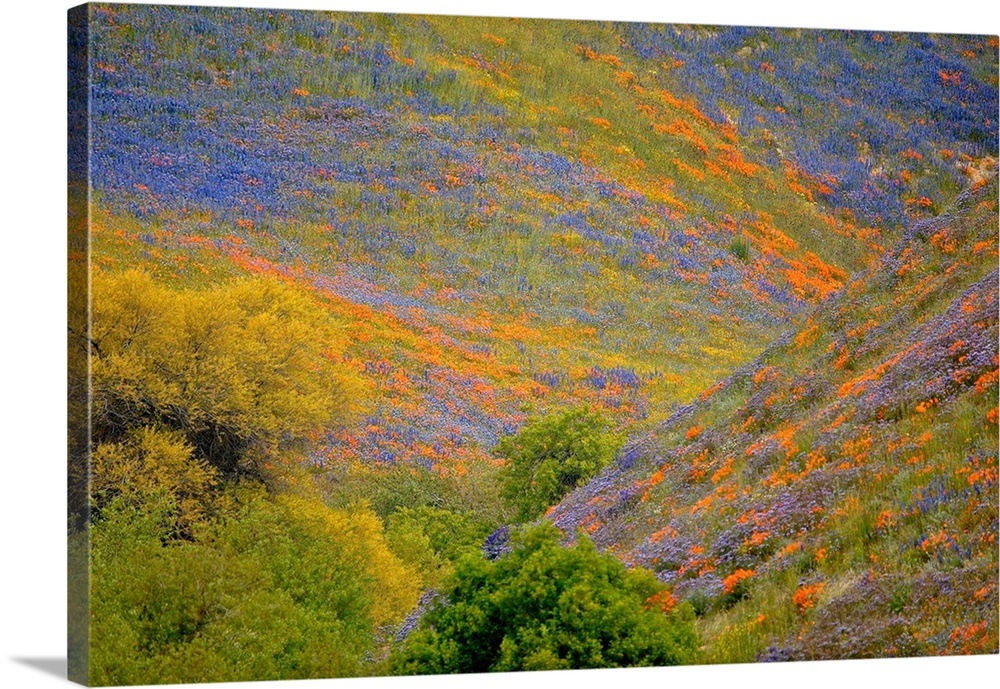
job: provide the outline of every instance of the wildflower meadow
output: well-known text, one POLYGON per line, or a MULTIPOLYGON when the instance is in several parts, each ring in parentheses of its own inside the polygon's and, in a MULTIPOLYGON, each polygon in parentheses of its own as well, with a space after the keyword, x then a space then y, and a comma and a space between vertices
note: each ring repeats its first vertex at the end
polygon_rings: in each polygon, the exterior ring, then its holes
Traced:
POLYGON ((79 682, 106 685, 998 653, 998 39, 984 36, 107 4, 89 4, 70 12, 71 167, 87 171, 71 198, 70 282, 89 302, 70 307, 70 457, 71 561, 80 564, 70 609, 70 676, 79 682))

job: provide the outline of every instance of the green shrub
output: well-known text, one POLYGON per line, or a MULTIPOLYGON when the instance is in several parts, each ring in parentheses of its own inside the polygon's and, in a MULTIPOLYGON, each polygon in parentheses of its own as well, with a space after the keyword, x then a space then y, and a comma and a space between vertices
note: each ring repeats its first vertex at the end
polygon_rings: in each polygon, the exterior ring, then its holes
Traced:
POLYGON ((750 241, 745 237, 741 236, 733 239, 729 244, 728 249, 730 253, 743 262, 749 262, 750 254, 750 241))
POLYGON ((713 599, 704 591, 699 589, 695 591, 692 595, 688 597, 687 601, 691 606, 696 616, 701 617, 707 614, 712 608, 713 599))
POLYGON ((368 510, 330 510, 319 499, 270 495, 259 487, 227 490, 225 514, 195 526, 191 540, 172 539, 177 497, 164 490, 150 491, 142 501, 136 494, 113 497, 90 527, 92 536, 90 642, 90 681, 98 685, 263 680, 354 675, 361 673, 364 654, 373 652, 376 629, 396 625, 417 602, 419 584, 414 571, 390 551, 379 520, 368 510))
POLYGON ((697 646, 692 609, 686 604, 671 612, 672 600, 652 573, 643 569, 628 569, 612 555, 601 555, 583 533, 577 545, 569 548, 560 545, 561 531, 545 523, 514 534, 511 552, 494 561, 472 554, 461 560, 438 602, 424 615, 419 627, 390 659, 393 671, 405 674, 531 670, 570 668, 651 666, 694 662, 697 646))
POLYGON ((510 506, 516 510, 516 520, 529 521, 539 516, 568 492, 581 485, 611 462, 624 439, 609 430, 609 422, 600 413, 592 413, 585 406, 551 414, 529 423, 515 436, 504 438, 497 447, 496 454, 506 462, 502 480, 501 495, 510 506))
POLYGON ((453 564, 464 554, 481 550, 483 540, 492 529, 491 524, 470 513, 461 514, 437 507, 422 506, 414 508, 400 508, 389 517, 386 530, 386 538, 394 553, 404 561, 411 564, 420 571, 425 587, 436 588, 446 575, 453 571, 453 564))

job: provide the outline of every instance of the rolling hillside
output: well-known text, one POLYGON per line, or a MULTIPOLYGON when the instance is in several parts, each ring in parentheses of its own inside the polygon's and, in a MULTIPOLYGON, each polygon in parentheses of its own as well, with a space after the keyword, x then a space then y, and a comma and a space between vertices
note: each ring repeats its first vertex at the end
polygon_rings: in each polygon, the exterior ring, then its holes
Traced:
MULTIPOLYGON (((715 662, 995 652, 997 648, 998 37, 91 4, 88 9, 90 146, 89 245, 70 248, 71 276, 93 287, 93 308, 69 338, 91 365, 73 372, 95 401, 87 427, 93 464, 80 471, 91 509, 74 544, 92 535, 93 608, 76 611, 93 629, 91 675, 110 684, 526 668, 533 637, 520 638, 499 664, 437 665, 404 654, 439 647, 427 619, 465 629, 438 593, 462 578, 536 584, 516 568, 538 557, 557 570, 583 561, 613 584, 590 587, 629 615, 604 615, 618 631, 657 629, 658 643, 619 649, 620 663, 715 662), (511 498, 515 459, 549 451, 552 427, 584 448, 571 476, 548 457, 552 493, 511 498), (551 505, 538 531, 517 529, 551 505), (503 561, 509 533, 523 550, 503 561)), ((600 644, 568 659, 556 642, 536 667, 609 664, 600 644)), ((548 634, 547 623, 524 613, 532 634, 548 634)), ((530 471, 519 478, 526 494, 538 486, 530 471)), ((554 605, 568 629, 582 624, 554 605)))
POLYGON ((347 355, 374 390, 364 424, 332 431, 317 465, 415 466, 462 472, 532 414, 580 400, 604 408, 626 428, 649 426, 749 359, 890 244, 907 221, 936 213, 964 183, 976 161, 996 148, 996 44, 975 38, 576 23, 308 13, 255 13, 236 10, 99 6, 94 10, 94 247, 97 266, 108 271, 138 265, 176 284, 204 284, 247 272, 277 274, 312 291, 346 327, 353 344, 347 355))
POLYGON ((569 534, 583 528, 597 544, 632 564, 650 568, 704 614, 703 628, 719 662, 983 652, 997 647, 997 381, 998 367, 996 171, 989 182, 961 195, 953 208, 931 220, 916 223, 891 250, 752 362, 713 386, 648 435, 627 445, 617 464, 550 510, 550 518, 569 534))

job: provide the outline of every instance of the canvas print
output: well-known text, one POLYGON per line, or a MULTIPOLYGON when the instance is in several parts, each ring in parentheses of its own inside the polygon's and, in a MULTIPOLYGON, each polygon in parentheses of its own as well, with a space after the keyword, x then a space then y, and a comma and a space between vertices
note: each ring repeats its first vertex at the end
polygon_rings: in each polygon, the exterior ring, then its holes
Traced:
POLYGON ((88 3, 69 12, 69 675, 79 683, 110 685, 998 653, 998 38, 986 36, 88 3))

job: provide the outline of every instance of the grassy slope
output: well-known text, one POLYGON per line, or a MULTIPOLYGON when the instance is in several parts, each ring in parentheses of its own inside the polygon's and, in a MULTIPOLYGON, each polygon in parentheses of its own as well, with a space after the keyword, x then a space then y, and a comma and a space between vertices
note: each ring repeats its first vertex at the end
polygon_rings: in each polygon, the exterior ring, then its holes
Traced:
POLYGON ((581 400, 603 408, 625 428, 646 428, 740 365, 878 253, 908 214, 928 214, 915 195, 946 196, 979 149, 935 114, 913 144, 919 103, 968 99, 972 118, 995 83, 994 45, 960 37, 878 39, 833 32, 813 35, 575 22, 461 19, 115 6, 95 9, 95 265, 112 270, 135 264, 183 285, 213 282, 247 271, 278 273, 314 291, 349 332, 351 361, 371 383, 371 406, 361 424, 334 430, 314 459, 320 466, 412 466, 462 474, 529 414, 581 400), (879 49, 907 89, 882 103, 862 68, 879 49), (834 123, 849 147, 809 148, 834 123), (961 89, 934 74, 958 60, 966 75, 961 89), (827 91, 811 90, 821 68, 827 91), (856 117, 871 129, 847 132, 856 117))
POLYGON ((563 500, 549 516, 569 533, 583 527, 598 544, 632 563, 650 567, 699 609, 709 658, 719 662, 997 651, 997 185, 995 180, 961 196, 949 212, 913 226, 890 252, 752 362, 704 393, 699 400, 626 449, 617 465, 563 500))
POLYGON ((787 657, 957 651, 996 648, 996 276, 996 186, 980 192, 986 206, 953 210, 951 235, 934 222, 904 235, 903 228, 940 213, 996 146, 996 38, 403 17, 115 6, 94 10, 94 267, 100 271, 139 266, 176 285, 206 285, 248 272, 274 273, 312 292, 344 330, 347 360, 369 384, 365 417, 324 437, 312 461, 333 476, 402 467, 406 473, 461 476, 468 504, 477 506, 478 474, 498 436, 516 430, 529 414, 581 401, 600 407, 631 432, 656 429, 622 457, 623 467, 568 498, 553 515, 568 530, 581 526, 628 561, 654 566, 680 597, 694 597, 714 660, 787 657), (934 608, 929 597, 948 584, 959 593, 934 608), (875 631, 859 633, 857 619, 878 620, 875 631), (853 275, 852 287, 823 303, 853 275), (763 349, 791 327, 793 336, 763 349))

